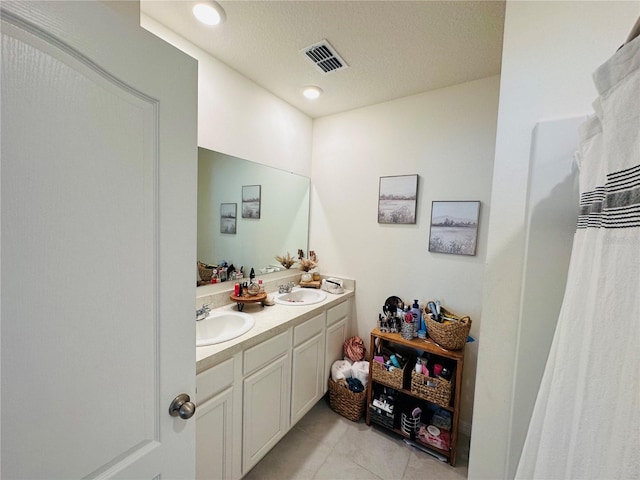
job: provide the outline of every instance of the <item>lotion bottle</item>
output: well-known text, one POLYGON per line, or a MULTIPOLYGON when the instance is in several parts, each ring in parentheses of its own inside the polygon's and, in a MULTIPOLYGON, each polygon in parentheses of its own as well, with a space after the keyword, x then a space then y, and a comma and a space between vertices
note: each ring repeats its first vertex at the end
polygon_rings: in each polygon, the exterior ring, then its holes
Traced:
POLYGON ((412 306, 411 311, 413 318, 414 326, 414 330, 415 334, 414 337, 417 336, 417 331, 422 328, 422 321, 420 309, 417 299, 414 299, 414 303, 412 306))

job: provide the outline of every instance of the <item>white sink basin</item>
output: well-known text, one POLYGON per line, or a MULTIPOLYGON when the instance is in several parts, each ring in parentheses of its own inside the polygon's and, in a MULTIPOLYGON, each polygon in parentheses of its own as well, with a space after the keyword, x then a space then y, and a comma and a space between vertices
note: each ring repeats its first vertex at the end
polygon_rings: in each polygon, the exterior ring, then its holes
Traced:
POLYGON ((254 318, 250 315, 245 313, 224 311, 226 312, 211 312, 205 319, 196 322, 196 346, 212 345, 233 339, 249 331, 255 324, 254 318))
POLYGON ((275 303, 283 305, 302 306, 318 303, 326 299, 326 294, 324 291, 316 289, 298 288, 289 293, 278 294, 274 298, 275 303))

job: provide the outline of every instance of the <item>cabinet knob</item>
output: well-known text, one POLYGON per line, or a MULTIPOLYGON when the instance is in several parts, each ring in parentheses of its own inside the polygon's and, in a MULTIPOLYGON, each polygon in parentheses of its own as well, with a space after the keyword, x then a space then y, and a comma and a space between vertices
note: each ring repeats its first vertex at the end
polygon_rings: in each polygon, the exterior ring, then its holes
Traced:
POLYGON ((176 397, 171 403, 169 408, 169 412, 171 416, 179 416, 183 419, 188 419, 192 417, 196 411, 196 407, 194 403, 190 401, 190 397, 187 393, 182 393, 176 397))

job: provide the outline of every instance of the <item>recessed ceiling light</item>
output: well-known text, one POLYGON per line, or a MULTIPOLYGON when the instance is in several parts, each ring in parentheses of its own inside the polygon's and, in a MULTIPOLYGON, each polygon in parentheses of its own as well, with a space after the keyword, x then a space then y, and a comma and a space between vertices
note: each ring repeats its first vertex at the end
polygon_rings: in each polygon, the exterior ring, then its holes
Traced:
POLYGON ((209 1, 196 4, 193 8, 193 15, 201 22, 209 26, 217 25, 225 21, 226 15, 223 8, 215 1, 209 1))
POLYGON ((308 86, 304 87, 302 92, 304 96, 308 99, 313 100, 319 98, 323 91, 320 87, 314 86, 308 86))

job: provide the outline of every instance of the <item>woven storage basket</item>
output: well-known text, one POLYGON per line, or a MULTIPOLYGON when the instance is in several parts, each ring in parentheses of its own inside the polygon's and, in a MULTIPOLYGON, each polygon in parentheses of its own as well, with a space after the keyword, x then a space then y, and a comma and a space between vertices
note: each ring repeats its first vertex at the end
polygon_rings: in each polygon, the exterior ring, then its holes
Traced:
POLYGON ((203 263, 198 261, 197 264, 199 273, 201 280, 205 281, 206 282, 210 282, 213 274, 214 268, 213 266, 207 265, 203 263))
POLYGON ((373 361, 371 363, 373 381, 377 381, 396 389, 404 389, 404 380, 406 365, 402 368, 395 368, 391 371, 388 371, 381 362, 373 361))
POLYGON ((454 380, 448 381, 440 377, 436 378, 427 377, 421 373, 416 372, 412 369, 411 376, 411 392, 413 395, 444 407, 449 407, 454 385, 454 380), (426 383, 433 384, 435 385, 430 386, 426 383))
POLYGON ((328 382, 330 402, 330 408, 335 412, 354 422, 358 421, 362 416, 364 411, 366 400, 366 388, 361 392, 356 393, 350 390, 350 389, 335 382, 329 377, 328 382))
POLYGON ((387 414, 384 412, 379 413, 378 409, 370 405, 369 408, 369 417, 370 421, 390 429, 394 429, 394 422, 395 416, 392 414, 387 414))
POLYGON ((471 320, 469 316, 459 317, 442 307, 441 312, 443 316, 457 320, 449 323, 440 323, 433 320, 430 313, 425 309, 423 309, 423 315, 427 328, 428 336, 432 338, 437 344, 446 349, 451 350, 457 350, 461 349, 465 346, 471 326, 471 320))

